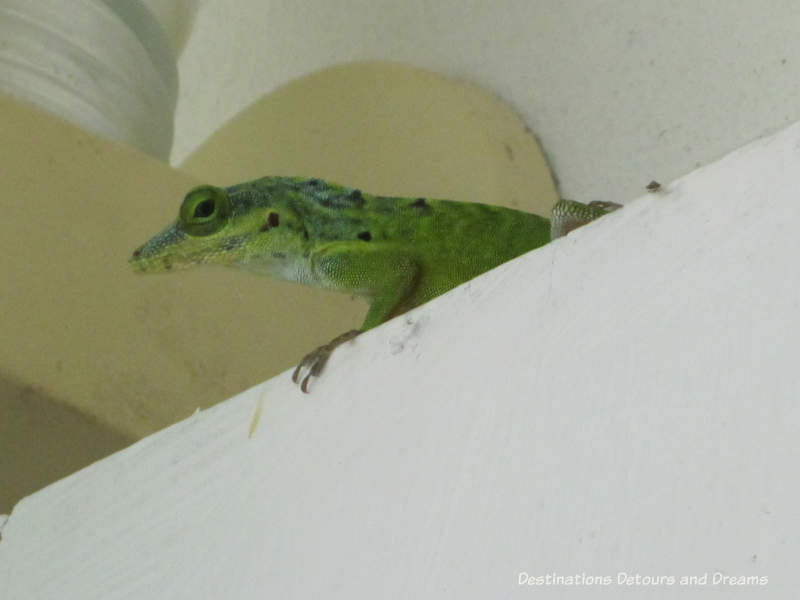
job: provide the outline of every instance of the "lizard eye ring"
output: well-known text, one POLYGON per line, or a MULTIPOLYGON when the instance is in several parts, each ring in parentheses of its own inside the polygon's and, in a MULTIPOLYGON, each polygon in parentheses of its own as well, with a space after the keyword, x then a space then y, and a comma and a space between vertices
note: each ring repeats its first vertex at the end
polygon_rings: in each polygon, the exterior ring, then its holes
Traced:
POLYGON ((207 185, 192 189, 186 196, 179 211, 179 222, 184 231, 191 237, 201 237, 211 235, 223 227, 227 222, 231 212, 230 203, 227 193, 224 189, 207 185))

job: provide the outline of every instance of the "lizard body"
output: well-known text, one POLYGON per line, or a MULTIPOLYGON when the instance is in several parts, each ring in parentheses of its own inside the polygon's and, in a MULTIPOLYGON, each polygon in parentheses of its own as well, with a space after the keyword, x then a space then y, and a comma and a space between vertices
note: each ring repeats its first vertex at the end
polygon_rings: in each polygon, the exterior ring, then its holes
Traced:
POLYGON ((382 197, 318 179, 294 177, 266 177, 226 188, 201 186, 190 191, 184 199, 177 221, 135 250, 129 262, 136 272, 163 272, 202 264, 225 265, 254 270, 281 279, 366 297, 371 304, 361 328, 343 335, 305 357, 292 377, 297 381, 302 369, 308 370, 300 386, 306 392, 310 377, 319 374, 333 349, 345 341, 419 305, 496 266, 537 247, 620 206, 610 203, 583 204, 562 199, 554 209, 552 222, 542 216, 493 205, 421 198, 382 197))

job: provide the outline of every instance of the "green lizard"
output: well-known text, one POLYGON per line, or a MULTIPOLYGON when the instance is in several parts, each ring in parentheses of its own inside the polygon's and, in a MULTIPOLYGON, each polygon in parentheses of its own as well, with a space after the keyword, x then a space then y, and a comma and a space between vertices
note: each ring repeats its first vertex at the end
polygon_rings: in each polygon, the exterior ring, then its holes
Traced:
POLYGON ((367 297, 370 306, 360 330, 351 330, 305 356, 293 373, 293 379, 307 393, 310 377, 319 375, 332 351, 347 340, 419 305, 500 264, 537 247, 621 206, 605 202, 580 203, 561 199, 553 209, 552 221, 537 215, 491 205, 422 198, 378 197, 356 189, 312 178, 266 177, 226 188, 204 185, 189 191, 181 205, 178 220, 134 251, 129 261, 135 271, 148 273, 169 271, 201 264, 226 265, 250 269, 282 279, 367 297))

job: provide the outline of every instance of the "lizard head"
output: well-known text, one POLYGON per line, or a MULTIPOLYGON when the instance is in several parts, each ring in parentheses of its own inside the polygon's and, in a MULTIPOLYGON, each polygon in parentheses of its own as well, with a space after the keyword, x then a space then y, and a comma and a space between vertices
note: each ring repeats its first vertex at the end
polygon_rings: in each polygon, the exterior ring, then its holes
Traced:
POLYGON ((134 271, 147 273, 164 272, 202 264, 248 266, 256 255, 261 263, 268 262, 271 254, 282 258, 296 243, 299 220, 287 204, 273 207, 255 206, 246 189, 233 188, 225 189, 204 184, 189 191, 180 207, 178 220, 135 250, 128 261, 134 271))

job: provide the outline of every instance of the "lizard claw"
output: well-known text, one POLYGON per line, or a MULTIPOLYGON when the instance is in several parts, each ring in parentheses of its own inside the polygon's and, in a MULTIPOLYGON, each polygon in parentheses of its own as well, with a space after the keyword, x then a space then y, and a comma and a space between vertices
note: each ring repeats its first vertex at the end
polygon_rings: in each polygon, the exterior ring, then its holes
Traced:
POLYGON ((292 379, 295 384, 299 384, 301 391, 305 393, 309 392, 308 388, 310 380, 312 376, 316 377, 321 373, 333 350, 328 348, 329 345, 323 345, 308 354, 302 359, 293 372, 292 379))
POLYGON ((298 382, 299 376, 302 366, 302 360, 296 367, 294 371, 293 370, 292 379, 293 383, 297 384, 298 382))
POLYGON ((295 384, 299 383, 301 391, 305 393, 309 393, 308 386, 312 377, 318 377, 322 372, 328 360, 335 349, 340 345, 354 338, 361 332, 358 330, 351 330, 335 338, 330 342, 316 349, 305 356, 296 367, 292 375, 292 380, 295 384), (301 375, 305 370, 305 376, 300 380, 301 375))

